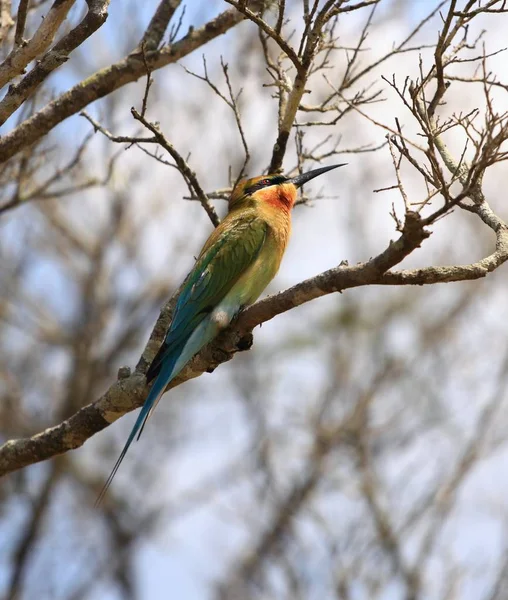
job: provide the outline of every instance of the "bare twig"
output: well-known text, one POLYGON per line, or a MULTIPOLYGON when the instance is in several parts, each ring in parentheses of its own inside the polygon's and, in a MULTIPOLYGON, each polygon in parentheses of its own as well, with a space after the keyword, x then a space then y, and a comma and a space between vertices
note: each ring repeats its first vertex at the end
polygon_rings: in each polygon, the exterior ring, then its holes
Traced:
POLYGON ((132 108, 131 111, 134 118, 139 121, 154 134, 154 137, 158 144, 162 146, 171 156, 175 162, 180 172, 189 186, 190 190, 196 194, 209 217, 215 227, 220 223, 219 218, 214 208, 210 203, 195 174, 190 168, 185 160, 176 150, 172 144, 166 139, 160 130, 158 125, 148 122, 136 109, 132 108))

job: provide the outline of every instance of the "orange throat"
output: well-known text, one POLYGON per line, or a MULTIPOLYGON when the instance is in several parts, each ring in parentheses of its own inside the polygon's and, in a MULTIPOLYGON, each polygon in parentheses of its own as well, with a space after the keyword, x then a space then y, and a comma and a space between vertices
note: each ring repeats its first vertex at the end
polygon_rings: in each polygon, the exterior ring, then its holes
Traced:
POLYGON ((296 199, 296 189, 294 185, 290 184, 285 184, 278 186, 274 189, 267 188, 266 191, 261 189, 262 200, 271 206, 280 210, 286 211, 289 213, 293 207, 296 199))

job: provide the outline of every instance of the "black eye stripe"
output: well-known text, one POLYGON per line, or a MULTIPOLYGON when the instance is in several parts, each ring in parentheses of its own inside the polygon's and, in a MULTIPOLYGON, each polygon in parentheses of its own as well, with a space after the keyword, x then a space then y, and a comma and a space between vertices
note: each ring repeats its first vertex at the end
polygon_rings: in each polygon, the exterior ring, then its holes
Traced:
POLYGON ((274 176, 276 177, 262 179, 255 184, 246 189, 246 194, 252 194, 261 189, 273 185, 277 185, 282 183, 287 179, 283 176, 274 176))

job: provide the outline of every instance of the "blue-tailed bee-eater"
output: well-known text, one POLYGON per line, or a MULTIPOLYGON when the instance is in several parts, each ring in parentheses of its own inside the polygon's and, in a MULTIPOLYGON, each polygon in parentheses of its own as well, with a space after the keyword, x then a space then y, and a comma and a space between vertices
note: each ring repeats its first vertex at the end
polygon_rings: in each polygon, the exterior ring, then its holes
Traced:
POLYGON ((208 238, 177 299, 172 321, 161 347, 152 362, 146 374, 147 381, 153 384, 125 445, 97 501, 103 497, 136 435, 140 436, 144 427, 168 385, 200 350, 223 330, 243 308, 255 302, 278 271, 291 231, 291 211, 297 197, 297 189, 305 183, 343 164, 319 168, 290 178, 280 175, 266 175, 240 181, 235 187, 230 197, 228 214, 208 238))

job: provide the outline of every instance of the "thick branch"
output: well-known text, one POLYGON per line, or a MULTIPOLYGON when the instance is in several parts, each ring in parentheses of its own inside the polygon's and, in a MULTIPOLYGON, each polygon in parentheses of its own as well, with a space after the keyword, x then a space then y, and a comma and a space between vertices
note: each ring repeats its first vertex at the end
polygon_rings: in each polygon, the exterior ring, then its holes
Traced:
MULTIPOLYGON (((496 248, 493 254, 471 265, 431 267, 394 272, 389 271, 417 248, 431 234, 423 228, 419 214, 408 212, 402 234, 395 242, 391 242, 383 252, 369 261, 352 266, 338 266, 302 282, 283 292, 260 301, 243 312, 232 326, 198 354, 177 378, 170 384, 169 389, 212 369, 232 358, 236 352, 250 348, 251 334, 254 327, 302 304, 328 294, 366 285, 419 285, 478 279, 487 275, 508 260, 508 227, 504 224, 489 224, 496 234, 496 248)), ((176 294, 163 309, 134 373, 114 383, 104 395, 95 402, 84 407, 65 421, 30 438, 10 440, 0 447, 0 476, 81 446, 88 439, 126 413, 142 405, 148 391, 144 373, 162 340, 169 325, 176 294)), ((480 211, 489 207, 486 203, 481 207, 472 208, 485 221, 480 211)))
MULTIPOLYGON (((171 385, 172 387, 215 367, 231 358, 240 349, 245 349, 245 339, 249 337, 254 327, 278 314, 325 294, 360 285, 376 282, 384 272, 402 260, 419 245, 429 234, 420 224, 414 214, 408 218, 404 232, 396 242, 392 242, 384 252, 369 262, 350 267, 338 267, 300 284, 283 293, 264 300, 244 312, 233 326, 201 352, 171 385)), ((0 475, 81 446, 87 439, 110 424, 127 412, 141 405, 147 394, 146 382, 143 374, 169 326, 174 298, 162 310, 142 357, 133 374, 114 383, 98 401, 84 407, 64 422, 30 438, 7 441, 0 449, 0 475)))

